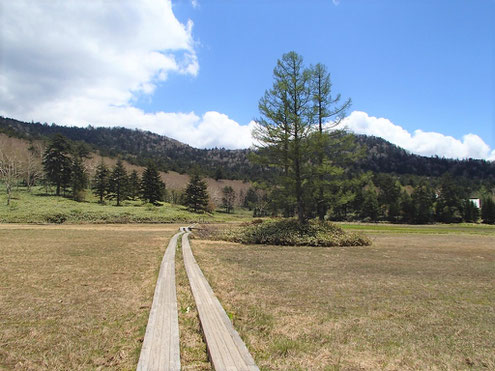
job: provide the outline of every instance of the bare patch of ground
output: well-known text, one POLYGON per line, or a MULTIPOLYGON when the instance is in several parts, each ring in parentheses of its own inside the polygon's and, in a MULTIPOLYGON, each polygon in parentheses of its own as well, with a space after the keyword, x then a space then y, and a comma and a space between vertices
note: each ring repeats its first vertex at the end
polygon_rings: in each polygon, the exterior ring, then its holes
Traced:
POLYGON ((370 369, 402 370, 407 369, 495 369, 495 236, 456 234, 415 234, 381 233, 372 236, 374 242, 372 247, 309 247, 247 246, 231 243, 192 239, 192 246, 197 260, 217 295, 261 368, 278 370, 293 369, 370 369))

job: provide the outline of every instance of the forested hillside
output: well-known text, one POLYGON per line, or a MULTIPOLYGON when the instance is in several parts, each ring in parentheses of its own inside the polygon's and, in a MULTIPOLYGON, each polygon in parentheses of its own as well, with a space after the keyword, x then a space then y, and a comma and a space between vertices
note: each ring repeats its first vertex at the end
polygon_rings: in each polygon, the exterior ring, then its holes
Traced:
MULTIPOLYGON (((73 141, 82 141, 88 144, 102 155, 112 157, 119 156, 133 164, 143 166, 151 159, 155 162, 160 170, 166 171, 170 170, 188 174, 193 168, 199 168, 204 175, 217 178, 248 180, 258 180, 270 175, 270 171, 248 161, 249 149, 237 150, 229 150, 221 148, 207 149, 197 149, 173 139, 147 131, 126 129, 121 127, 109 128, 88 126, 84 128, 76 127, 69 127, 43 123, 28 123, 8 118, 0 117, 0 131, 10 136, 26 139, 47 139, 58 133, 63 135, 73 141)), ((455 177, 463 177, 467 181, 495 183, 495 163, 483 160, 458 160, 415 155, 378 137, 355 135, 355 152, 361 151, 363 155, 352 167, 355 172, 370 171, 377 173, 390 173, 401 175, 439 177, 448 172, 455 177)))

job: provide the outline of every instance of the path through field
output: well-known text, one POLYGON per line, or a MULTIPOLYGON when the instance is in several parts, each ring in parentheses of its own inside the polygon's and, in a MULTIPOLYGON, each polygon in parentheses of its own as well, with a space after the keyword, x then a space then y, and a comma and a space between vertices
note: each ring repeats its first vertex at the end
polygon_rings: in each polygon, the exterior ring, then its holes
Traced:
POLYGON ((175 286, 175 252, 178 238, 182 233, 182 252, 189 282, 198 309, 201 325, 212 365, 218 370, 259 370, 246 346, 234 328, 221 304, 215 296, 211 288, 194 258, 188 239, 190 232, 189 228, 181 228, 181 232, 173 235, 163 259, 156 287, 155 293, 138 366, 138 370, 180 370, 179 335, 177 308, 177 300, 175 286))

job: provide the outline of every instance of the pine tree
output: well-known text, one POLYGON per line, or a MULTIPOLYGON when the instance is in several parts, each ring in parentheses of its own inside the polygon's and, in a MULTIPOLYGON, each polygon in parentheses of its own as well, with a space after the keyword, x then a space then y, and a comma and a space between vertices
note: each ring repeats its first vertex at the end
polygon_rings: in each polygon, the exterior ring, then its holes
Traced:
POLYGON ((208 206, 209 198, 207 190, 207 184, 203 181, 199 175, 195 174, 196 175, 191 176, 190 182, 187 186, 185 193, 185 205, 192 211, 197 213, 206 211, 208 206))
POLYGON ((233 212, 234 208, 234 204, 236 196, 236 194, 234 190, 231 186, 225 186, 222 190, 223 195, 222 200, 222 205, 225 209, 226 213, 230 213, 233 212))
POLYGON ((122 161, 119 159, 115 167, 111 173, 109 179, 109 184, 107 195, 107 199, 116 199, 116 205, 120 206, 121 201, 126 200, 127 198, 128 176, 122 161))
POLYGON ((60 197, 60 192, 62 188, 66 188, 70 183, 72 163, 70 156, 71 150, 70 144, 66 138, 58 134, 50 142, 43 156, 43 165, 47 180, 56 186, 56 195, 60 197))
POLYGON ((433 189, 425 182, 421 182, 414 190, 411 197, 414 205, 414 216, 413 221, 416 223, 421 224, 430 223, 433 219, 433 207, 435 196, 433 189))
POLYGON ((471 200, 467 199, 463 201, 463 220, 466 222, 476 223, 478 220, 480 216, 480 211, 476 205, 475 205, 471 200))
POLYGON ((96 171, 93 180, 93 193, 99 197, 99 203, 103 203, 103 199, 106 197, 109 186, 109 179, 110 173, 108 169, 102 160, 101 163, 96 167, 96 171))
POLYGON ((143 173, 141 183, 141 198, 146 202, 156 205, 158 204, 158 201, 163 201, 163 199, 165 188, 165 184, 161 180, 160 176, 156 167, 152 162, 145 170, 143 173))
POLYGON ((487 197, 482 200, 481 218, 482 216, 483 223, 488 224, 495 224, 495 203, 491 197, 487 197))
POLYGON ((84 198, 84 191, 88 185, 88 181, 89 181, 87 173, 82 160, 79 156, 75 156, 72 163, 71 180, 71 184, 73 196, 73 199, 77 201, 82 201, 84 198))
POLYGON ((130 175, 129 177, 128 188, 128 195, 129 199, 134 200, 135 200, 140 196, 141 188, 141 181, 138 174, 136 170, 133 170, 130 175))
POLYGON ((251 187, 248 190, 244 199, 243 206, 244 207, 251 211, 254 207, 256 204, 258 200, 258 196, 255 189, 251 187))
POLYGON ((377 221, 379 214, 379 206, 376 192, 372 186, 370 189, 365 190, 363 196, 363 202, 361 210, 361 218, 367 219, 371 219, 373 221, 377 221))

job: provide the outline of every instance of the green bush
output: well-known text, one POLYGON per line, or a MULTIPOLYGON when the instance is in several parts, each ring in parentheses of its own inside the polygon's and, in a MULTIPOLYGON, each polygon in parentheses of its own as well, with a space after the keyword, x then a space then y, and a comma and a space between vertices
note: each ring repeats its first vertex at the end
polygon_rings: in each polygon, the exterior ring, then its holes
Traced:
POLYGON ((330 246, 366 246, 371 245, 371 240, 366 236, 359 234, 346 232, 336 225, 328 222, 313 221, 303 224, 299 223, 296 219, 284 219, 279 221, 266 221, 262 223, 251 223, 239 228, 233 229, 224 233, 221 237, 226 240, 239 243, 250 244, 287 245, 330 246))

